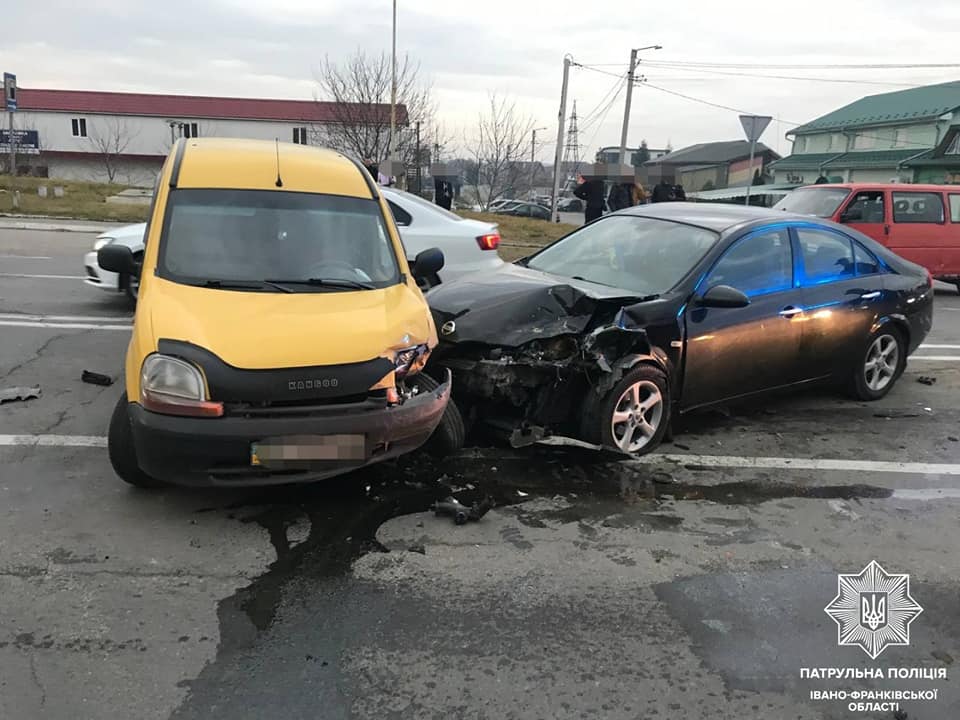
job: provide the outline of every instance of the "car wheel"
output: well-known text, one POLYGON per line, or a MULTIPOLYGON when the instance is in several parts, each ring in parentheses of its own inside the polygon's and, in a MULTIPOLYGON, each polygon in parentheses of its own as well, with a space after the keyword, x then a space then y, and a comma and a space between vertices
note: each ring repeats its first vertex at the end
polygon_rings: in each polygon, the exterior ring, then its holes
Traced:
MULTIPOLYGON (((126 295, 131 307, 135 307, 137 302, 139 291, 139 276, 126 275, 123 283, 126 295)), ((143 251, 134 254, 134 259, 138 264, 142 264, 143 258, 143 251)))
POLYGON ((631 454, 644 454, 656 448, 662 440, 669 426, 671 409, 670 395, 666 375, 658 368, 648 365, 642 365, 626 373, 622 379, 586 413, 584 432, 587 440, 631 454))
POLYGON ((882 327, 871 335, 856 367, 850 385, 853 396, 858 399, 868 401, 880 399, 888 393, 902 372, 906 362, 906 349, 902 333, 894 327, 882 327))
MULTIPOLYGON (((439 424, 423 447, 428 453, 437 457, 443 457, 455 453, 463 447, 465 442, 465 425, 461 414, 451 397, 439 424)), ((436 390, 440 385, 437 381, 425 373, 421 372, 410 380, 410 385, 417 387, 420 392, 430 392, 436 390)))
POLYGON ((125 392, 119 399, 111 417, 108 433, 108 453, 111 464, 117 475, 124 481, 137 487, 146 488, 164 487, 164 483, 149 476, 141 470, 137 462, 131 424, 129 416, 127 395, 125 392))

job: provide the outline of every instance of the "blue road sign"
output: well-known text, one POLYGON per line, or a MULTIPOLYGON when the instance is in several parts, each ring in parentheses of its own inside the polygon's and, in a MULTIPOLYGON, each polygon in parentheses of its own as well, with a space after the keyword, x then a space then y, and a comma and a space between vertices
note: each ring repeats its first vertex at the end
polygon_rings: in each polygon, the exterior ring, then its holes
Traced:
POLYGON ((3 77, 4 93, 6 109, 9 113, 17 110, 17 96, 16 75, 10 73, 4 72, 3 77))

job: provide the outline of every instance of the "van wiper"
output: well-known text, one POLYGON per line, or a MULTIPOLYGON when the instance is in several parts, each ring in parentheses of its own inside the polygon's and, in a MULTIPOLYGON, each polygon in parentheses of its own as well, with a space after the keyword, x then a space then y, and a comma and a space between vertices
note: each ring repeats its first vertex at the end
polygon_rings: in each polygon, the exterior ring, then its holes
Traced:
POLYGON ((288 288, 265 281, 242 281, 209 279, 199 284, 204 288, 234 289, 261 290, 267 285, 285 293, 290 293, 295 292, 288 288))
POLYGON ((347 289, 356 289, 371 290, 376 289, 374 285, 367 283, 345 279, 323 278, 309 278, 305 279, 292 279, 294 280, 281 279, 265 280, 264 282, 271 285, 302 285, 318 287, 325 287, 347 289))

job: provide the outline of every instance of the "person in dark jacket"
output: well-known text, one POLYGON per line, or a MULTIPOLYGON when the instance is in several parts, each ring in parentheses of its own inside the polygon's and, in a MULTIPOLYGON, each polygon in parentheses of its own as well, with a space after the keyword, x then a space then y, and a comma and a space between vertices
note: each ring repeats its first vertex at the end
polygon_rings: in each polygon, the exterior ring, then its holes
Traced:
POLYGON ((589 223, 601 217, 603 213, 604 199, 604 192, 603 181, 596 179, 584 180, 581 176, 579 185, 574 189, 573 194, 577 197, 584 201, 585 205, 584 215, 585 219, 585 223, 589 223))
POLYGON ((608 196, 607 203, 610 211, 613 212, 624 209, 633 205, 633 183, 615 183, 611 188, 608 196))
POLYGON ((655 203, 672 201, 676 199, 675 196, 674 186, 661 180, 654 188, 652 192, 651 202, 655 203))

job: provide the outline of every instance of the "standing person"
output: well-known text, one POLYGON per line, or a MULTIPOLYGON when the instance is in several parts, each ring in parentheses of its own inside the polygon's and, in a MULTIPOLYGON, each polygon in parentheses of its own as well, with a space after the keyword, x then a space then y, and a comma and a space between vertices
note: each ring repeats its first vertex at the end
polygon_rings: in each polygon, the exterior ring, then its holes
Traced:
POLYGON ((375 181, 379 181, 380 173, 378 166, 371 158, 368 157, 363 160, 363 164, 372 177, 375 181))
POLYGON ((589 223, 601 217, 603 213, 604 200, 603 193, 603 182, 598 179, 585 180, 582 176, 578 177, 579 184, 573 191, 574 195, 584 201, 585 205, 584 215, 585 223, 589 223))
POLYGON ((616 183, 611 186, 607 201, 610 211, 613 212, 632 206, 633 183, 616 183))
POLYGON ((646 191, 640 183, 634 183, 631 189, 632 201, 633 205, 637 205, 646 204, 648 200, 646 191))

